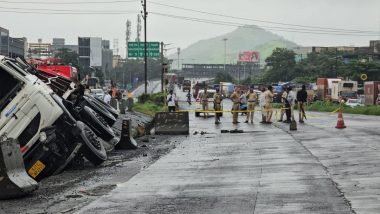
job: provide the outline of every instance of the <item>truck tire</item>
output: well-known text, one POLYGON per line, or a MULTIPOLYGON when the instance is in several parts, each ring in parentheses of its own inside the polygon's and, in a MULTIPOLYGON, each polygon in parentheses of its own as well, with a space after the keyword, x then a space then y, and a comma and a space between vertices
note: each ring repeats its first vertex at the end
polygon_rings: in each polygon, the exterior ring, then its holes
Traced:
POLYGON ((84 102, 84 106, 88 106, 89 107, 97 113, 102 117, 103 117, 105 121, 106 121, 109 126, 113 126, 116 121, 116 118, 107 110, 96 102, 93 98, 86 96, 83 97, 84 102))
POLYGON ((96 102, 97 103, 102 106, 109 112, 117 119, 119 115, 118 111, 108 104, 106 103, 102 100, 97 97, 93 97, 96 102))
POLYGON ((83 144, 81 150, 82 153, 85 158, 94 165, 97 166, 104 162, 106 159, 107 161, 107 155, 105 149, 103 145, 99 140, 96 135, 91 129, 90 127, 80 122, 77 123, 81 131, 81 136, 83 144))
POLYGON ((105 141, 109 141, 115 137, 115 135, 112 129, 102 117, 96 112, 92 109, 87 106, 84 106, 80 113, 82 118, 82 121, 94 131, 96 135, 105 141))

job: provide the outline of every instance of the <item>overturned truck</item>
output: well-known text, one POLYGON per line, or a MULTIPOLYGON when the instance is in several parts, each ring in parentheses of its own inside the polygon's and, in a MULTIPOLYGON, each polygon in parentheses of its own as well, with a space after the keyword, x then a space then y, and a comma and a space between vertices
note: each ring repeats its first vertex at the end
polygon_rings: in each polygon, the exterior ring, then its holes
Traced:
POLYGON ((60 77, 49 76, 33 68, 21 60, 17 60, 2 58, 0 62, 0 145, 1 152, 0 167, 0 199, 18 197, 29 193, 37 187, 35 181, 39 181, 44 178, 62 172, 68 164, 75 159, 84 157, 95 165, 99 165, 108 158, 103 145, 98 137, 106 141, 117 140, 110 127, 116 121, 117 113, 110 107, 90 96, 85 97, 73 86, 72 82, 60 77))

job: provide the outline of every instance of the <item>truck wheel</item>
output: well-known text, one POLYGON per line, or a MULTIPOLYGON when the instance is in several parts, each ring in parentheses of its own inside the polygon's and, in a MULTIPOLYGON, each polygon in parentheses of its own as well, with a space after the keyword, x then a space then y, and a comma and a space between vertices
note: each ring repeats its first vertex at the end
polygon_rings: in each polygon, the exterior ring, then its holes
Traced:
POLYGON ((81 136, 83 144, 81 151, 85 158, 89 161, 94 165, 97 166, 104 162, 106 159, 107 161, 107 155, 105 149, 103 145, 99 140, 96 135, 91 129, 91 128, 84 124, 80 122, 77 122, 79 128, 80 126, 81 132, 81 136))
POLYGON ((106 141, 108 141, 114 138, 116 136, 115 135, 112 129, 102 117, 102 116, 98 114, 93 110, 89 107, 85 106, 81 111, 80 113, 84 123, 90 127, 95 133, 97 136, 106 141))
POLYGON ((111 126, 116 122, 116 118, 108 111, 103 107, 102 106, 97 104, 95 100, 90 97, 83 97, 84 101, 85 99, 85 103, 84 105, 89 107, 96 112, 101 116, 103 117, 106 122, 107 122, 109 126, 111 126))
POLYGON ((106 103, 102 100, 97 97, 93 97, 97 104, 101 105, 103 107, 109 112, 117 119, 119 115, 118 111, 108 104, 106 103))

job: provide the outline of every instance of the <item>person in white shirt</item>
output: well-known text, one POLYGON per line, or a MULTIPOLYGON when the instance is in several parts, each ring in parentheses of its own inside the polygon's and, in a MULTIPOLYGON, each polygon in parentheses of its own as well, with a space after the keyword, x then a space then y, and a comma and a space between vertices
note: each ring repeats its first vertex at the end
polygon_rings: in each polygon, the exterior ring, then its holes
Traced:
POLYGON ((111 102, 112 95, 111 97, 112 91, 109 91, 108 94, 105 95, 103 101, 108 104, 112 103, 111 102))
POLYGON ((167 96, 167 103, 169 112, 175 112, 176 108, 176 97, 174 93, 173 95, 173 90, 170 90, 168 95, 167 96))

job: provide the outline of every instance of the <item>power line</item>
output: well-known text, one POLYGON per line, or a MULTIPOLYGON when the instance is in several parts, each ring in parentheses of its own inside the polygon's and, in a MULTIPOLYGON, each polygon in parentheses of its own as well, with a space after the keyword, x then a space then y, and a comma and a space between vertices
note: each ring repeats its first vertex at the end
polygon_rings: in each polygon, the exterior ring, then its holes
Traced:
POLYGON ((379 33, 376 31, 367 31, 350 29, 334 28, 315 26, 303 25, 295 24, 291 24, 280 22, 276 22, 263 20, 246 18, 233 16, 217 13, 210 12, 180 7, 166 4, 155 2, 149 2, 152 4, 168 7, 187 11, 195 12, 203 14, 211 15, 216 16, 227 18, 237 19, 242 20, 259 22, 266 23, 281 25, 291 26, 296 27, 308 28, 321 29, 330 30, 343 31, 347 31, 347 33, 379 33))
POLYGON ((66 15, 64 14, 71 15, 122 15, 135 13, 137 12, 46 12, 40 11, 42 12, 34 11, 24 11, 6 10, 0 10, 0 12, 8 13, 25 14, 32 14, 51 15, 66 15))
POLYGON ((49 5, 58 4, 97 4, 105 4, 122 3, 137 2, 140 0, 121 0, 103 1, 82 1, 60 2, 42 1, 18 1, 0 0, 0 2, 6 3, 17 4, 51 4, 49 5))
POLYGON ((139 12, 130 10, 129 11, 113 10, 81 10, 63 9, 54 9, 36 8, 27 8, 9 7, 1 7, 0 5, 0 9, 20 10, 31 11, 44 11, 51 12, 49 11, 58 12, 77 12, 82 13, 80 12, 97 13, 126 13, 139 12))
MULTIPOLYGON (((203 19, 191 17, 173 15, 154 12, 149 12, 152 14, 166 17, 184 20, 205 23, 221 25, 226 26, 230 26, 246 28, 255 29, 264 29, 260 26, 249 26, 245 24, 233 22, 218 21, 218 20, 203 19)), ((290 29, 275 27, 265 27, 264 26, 265 30, 270 30, 288 32, 298 33, 309 34, 329 35, 333 35, 360 36, 374 36, 377 34, 357 34, 341 32, 342 33, 336 32, 338 33, 330 32, 316 32, 307 30, 295 29, 290 29)))

